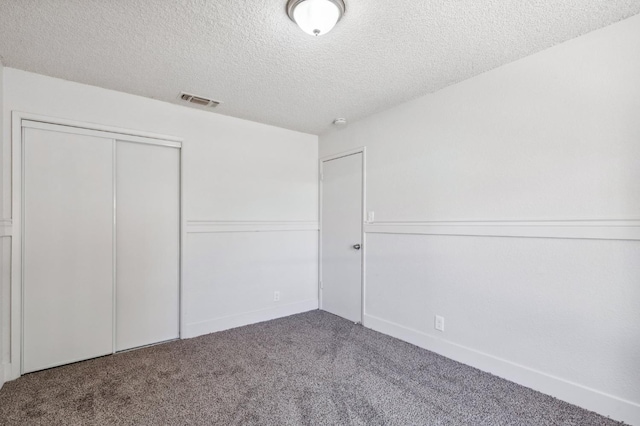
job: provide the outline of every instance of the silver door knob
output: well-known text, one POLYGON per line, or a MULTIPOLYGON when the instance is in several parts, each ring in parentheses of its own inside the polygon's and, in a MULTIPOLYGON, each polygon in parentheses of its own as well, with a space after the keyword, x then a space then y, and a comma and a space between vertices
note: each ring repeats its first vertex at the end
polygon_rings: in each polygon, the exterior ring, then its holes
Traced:
POLYGON ((360 244, 356 244, 352 246, 354 247, 353 248, 357 250, 360 250, 361 246, 360 244))

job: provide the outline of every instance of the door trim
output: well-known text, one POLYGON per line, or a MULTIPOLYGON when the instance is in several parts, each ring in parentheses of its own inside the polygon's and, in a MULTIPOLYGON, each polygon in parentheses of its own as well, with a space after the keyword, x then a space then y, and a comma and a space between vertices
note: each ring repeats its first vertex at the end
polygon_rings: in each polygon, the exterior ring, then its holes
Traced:
POLYGON ((323 164, 325 162, 357 154, 362 154, 362 167, 361 210, 361 228, 360 230, 361 236, 361 315, 360 321, 364 326, 364 320, 366 312, 365 303, 366 297, 366 252, 367 248, 366 239, 366 235, 364 231, 366 212, 366 147, 362 146, 349 150, 319 158, 319 173, 318 177, 319 187, 319 210, 318 214, 319 220, 318 243, 318 294, 319 308, 322 309, 322 292, 323 288, 322 275, 322 237, 323 221, 322 217, 323 199, 323 164))
POLYGON ((186 230, 184 207, 184 139, 177 137, 136 130, 120 128, 17 111, 12 111, 11 120, 11 204, 10 208, 13 228, 11 243, 11 266, 10 281, 11 297, 10 326, 9 330, 10 356, 8 366, 5 370, 5 381, 16 379, 22 375, 23 367, 23 320, 23 262, 22 264, 24 223, 23 218, 23 177, 24 167, 23 144, 23 128, 30 127, 47 129, 55 126, 65 126, 67 132, 91 135, 99 134, 109 139, 119 140, 128 142, 153 144, 179 149, 179 204, 179 250, 178 319, 179 339, 184 335, 184 299, 183 295, 185 234, 186 230))

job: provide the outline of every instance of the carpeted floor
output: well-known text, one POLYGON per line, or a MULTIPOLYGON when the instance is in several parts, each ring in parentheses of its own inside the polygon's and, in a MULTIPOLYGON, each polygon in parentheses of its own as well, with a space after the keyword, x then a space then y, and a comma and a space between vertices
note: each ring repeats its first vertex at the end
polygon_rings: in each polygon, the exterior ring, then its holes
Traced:
POLYGON ((186 424, 229 425, 514 425, 610 425, 619 424, 606 418, 357 325, 327 313, 315 311, 264 323, 105 357, 30 374, 8 383, 0 391, 0 425, 66 424, 130 424, 179 425, 186 424))

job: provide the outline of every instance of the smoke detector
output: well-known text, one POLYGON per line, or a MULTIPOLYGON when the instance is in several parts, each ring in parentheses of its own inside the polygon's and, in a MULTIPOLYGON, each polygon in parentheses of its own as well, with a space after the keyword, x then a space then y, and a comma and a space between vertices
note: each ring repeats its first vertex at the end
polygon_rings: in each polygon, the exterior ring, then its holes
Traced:
POLYGON ((346 126, 347 122, 346 118, 336 118, 333 122, 332 124, 337 127, 342 127, 346 126))
POLYGON ((213 108, 218 106, 221 102, 210 99, 203 97, 183 92, 181 92, 179 98, 182 100, 196 105, 213 108))

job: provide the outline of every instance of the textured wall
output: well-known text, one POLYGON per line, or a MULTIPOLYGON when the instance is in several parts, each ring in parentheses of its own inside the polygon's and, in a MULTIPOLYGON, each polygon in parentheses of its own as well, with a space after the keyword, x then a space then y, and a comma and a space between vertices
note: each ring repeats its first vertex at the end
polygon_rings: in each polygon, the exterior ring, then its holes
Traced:
POLYGON ((375 223, 366 225, 367 275, 365 324, 614 417, 640 423, 640 273, 640 240, 615 241, 618 228, 638 231, 640 217, 640 17, 634 17, 350 125, 347 129, 324 133, 320 139, 321 156, 363 145, 367 147, 367 210, 375 212, 375 223), (536 228, 544 238, 518 238, 522 226, 536 228), (433 330, 433 315, 443 315, 447 321, 444 334, 433 330), (573 239, 557 238, 558 223, 576 230, 573 239), (602 231, 598 240, 583 239, 593 227, 602 231), (457 235, 430 235, 442 228, 457 235), (476 228, 490 228, 489 238, 476 228))

